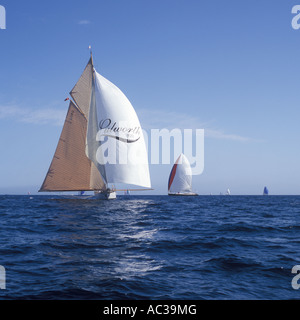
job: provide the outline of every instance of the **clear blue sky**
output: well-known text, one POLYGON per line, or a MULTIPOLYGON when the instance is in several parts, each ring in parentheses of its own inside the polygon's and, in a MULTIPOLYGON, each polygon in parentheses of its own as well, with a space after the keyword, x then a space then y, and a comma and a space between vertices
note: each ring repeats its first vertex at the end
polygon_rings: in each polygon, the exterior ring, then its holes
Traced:
MULTIPOLYGON (((300 2, 285 0, 255 0, 251 1, 229 0, 147 0, 26 1, 0 0, 0 4, 7 8, 7 30, 0 30, 0 138, 1 157, 0 176, 0 193, 35 193, 39 188, 49 167, 61 130, 62 124, 68 105, 64 100, 80 75, 89 57, 88 45, 92 44, 96 70, 115 83, 128 97, 137 111, 143 126, 157 128, 170 127, 189 128, 204 128, 206 133, 205 140, 205 168, 203 174, 193 178, 193 187, 200 194, 219 194, 229 187, 233 194, 261 194, 265 185, 269 187, 271 194, 300 194, 300 78, 300 32, 291 28, 292 7, 300 2)), ((150 166, 153 187, 156 194, 166 194, 170 165, 150 166)))

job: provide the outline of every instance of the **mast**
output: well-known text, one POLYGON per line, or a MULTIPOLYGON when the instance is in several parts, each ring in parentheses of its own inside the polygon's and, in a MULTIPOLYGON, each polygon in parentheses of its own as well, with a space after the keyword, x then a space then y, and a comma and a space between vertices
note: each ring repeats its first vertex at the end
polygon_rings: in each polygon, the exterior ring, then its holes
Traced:
POLYGON ((92 65, 93 66, 94 66, 93 63, 92 48, 91 45, 89 46, 90 52, 90 58, 92 65))

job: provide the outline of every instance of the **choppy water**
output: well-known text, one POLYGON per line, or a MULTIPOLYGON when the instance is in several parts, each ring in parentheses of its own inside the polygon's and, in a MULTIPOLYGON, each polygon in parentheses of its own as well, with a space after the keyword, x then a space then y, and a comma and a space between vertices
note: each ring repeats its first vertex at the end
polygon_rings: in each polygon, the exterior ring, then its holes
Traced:
POLYGON ((119 196, 117 200, 107 201, 54 199, 48 196, 0 196, 0 264, 6 269, 6 290, 0 290, 0 299, 192 299, 300 299, 300 291, 292 288, 291 282, 294 276, 291 272, 293 266, 300 264, 300 196, 208 196, 190 197, 146 196, 119 196))

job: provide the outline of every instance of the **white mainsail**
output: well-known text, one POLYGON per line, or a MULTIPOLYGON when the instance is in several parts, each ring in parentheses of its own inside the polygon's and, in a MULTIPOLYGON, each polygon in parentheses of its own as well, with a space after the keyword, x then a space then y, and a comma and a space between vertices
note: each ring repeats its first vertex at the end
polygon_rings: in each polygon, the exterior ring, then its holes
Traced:
POLYGON ((70 93, 75 102, 71 102, 60 139, 50 167, 40 191, 77 191, 92 190, 105 194, 106 199, 116 197, 108 187, 108 183, 121 183, 137 185, 147 188, 151 187, 146 146, 139 120, 133 107, 122 91, 94 70, 92 56, 82 75, 70 93))
POLYGON ((89 158, 97 167, 102 177, 106 184, 113 183, 122 183, 136 185, 151 189, 150 175, 149 173, 147 152, 142 130, 138 117, 133 107, 127 98, 121 90, 108 80, 94 70, 94 77, 88 124, 86 153, 89 158))
POLYGON ((173 166, 169 177, 168 190, 168 194, 171 195, 196 195, 196 193, 193 193, 192 188, 192 172, 190 164, 187 158, 184 154, 180 154, 180 155, 173 166))

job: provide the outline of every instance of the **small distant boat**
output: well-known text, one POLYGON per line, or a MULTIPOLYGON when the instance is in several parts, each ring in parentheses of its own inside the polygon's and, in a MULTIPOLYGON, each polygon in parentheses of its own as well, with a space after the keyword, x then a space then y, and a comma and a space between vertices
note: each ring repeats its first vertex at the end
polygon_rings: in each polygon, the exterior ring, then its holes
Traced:
POLYGON ((186 156, 181 153, 173 166, 169 177, 168 186, 168 195, 173 196, 196 196, 199 194, 192 192, 192 172, 190 164, 186 156))
POLYGON ((269 191, 267 187, 264 187, 263 194, 264 195, 268 195, 269 193, 269 191))
POLYGON ((229 188, 228 188, 225 195, 231 195, 231 192, 229 188))

